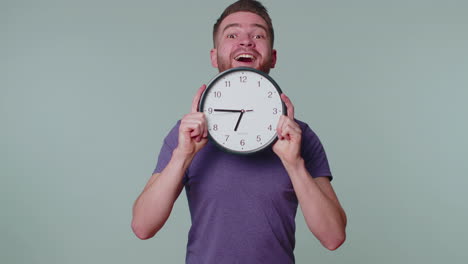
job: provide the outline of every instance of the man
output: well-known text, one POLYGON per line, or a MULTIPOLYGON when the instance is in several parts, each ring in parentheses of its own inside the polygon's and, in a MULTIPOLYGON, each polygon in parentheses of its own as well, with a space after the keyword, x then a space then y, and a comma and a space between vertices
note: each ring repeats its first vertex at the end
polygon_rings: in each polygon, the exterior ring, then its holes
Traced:
MULTIPOLYGON (((197 111, 197 105, 206 86, 202 85, 193 99, 191 112, 183 117, 165 139, 155 171, 134 205, 132 227, 136 235, 142 239, 151 238, 160 230, 170 215, 174 202, 185 187, 191 215, 192 224, 189 234, 186 259, 186 263, 294 263, 295 229, 295 217, 298 203, 300 205, 308 227, 326 248, 333 250, 339 247, 345 240, 346 216, 330 183, 332 177, 324 150, 317 136, 305 123, 294 119, 294 107, 288 97, 283 94, 282 99, 286 105, 288 115, 281 117, 277 128, 278 140, 272 148, 252 155, 240 156, 223 152, 207 140, 207 124, 203 113, 197 111)), ((273 48, 274 33, 270 18, 265 8, 258 1, 240 0, 227 8, 215 24, 213 33, 214 47, 210 52, 212 65, 221 71, 240 66, 255 68, 267 73, 276 65, 277 52, 273 48)))

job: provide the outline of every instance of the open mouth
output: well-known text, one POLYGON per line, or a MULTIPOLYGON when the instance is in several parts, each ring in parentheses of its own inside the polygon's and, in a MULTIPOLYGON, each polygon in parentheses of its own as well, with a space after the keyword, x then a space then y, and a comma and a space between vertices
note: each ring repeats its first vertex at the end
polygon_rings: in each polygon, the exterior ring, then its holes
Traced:
POLYGON ((234 58, 236 61, 248 63, 252 62, 256 59, 255 58, 253 55, 247 54, 241 54, 239 55, 234 58))

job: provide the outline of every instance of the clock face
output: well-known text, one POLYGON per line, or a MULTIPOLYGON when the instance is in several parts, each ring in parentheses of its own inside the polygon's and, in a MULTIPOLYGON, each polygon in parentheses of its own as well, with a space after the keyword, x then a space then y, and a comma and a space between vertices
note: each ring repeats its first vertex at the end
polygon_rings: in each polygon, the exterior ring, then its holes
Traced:
POLYGON ((255 69, 242 67, 230 69, 219 74, 209 83, 200 101, 200 111, 204 113, 207 120, 210 139, 223 149, 233 153, 244 154, 253 153, 264 149, 275 142, 277 137, 276 130, 279 119, 282 114, 286 114, 286 109, 280 97, 281 91, 279 87, 270 76, 255 69))

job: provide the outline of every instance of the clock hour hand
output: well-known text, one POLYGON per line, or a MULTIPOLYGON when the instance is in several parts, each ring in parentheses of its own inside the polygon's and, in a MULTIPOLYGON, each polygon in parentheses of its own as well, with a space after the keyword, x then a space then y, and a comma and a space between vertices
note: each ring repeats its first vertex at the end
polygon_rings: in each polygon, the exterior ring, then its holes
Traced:
POLYGON ((239 125, 243 115, 245 111, 241 111, 240 115, 237 121, 236 125, 234 129, 234 131, 237 131, 237 129, 239 125))

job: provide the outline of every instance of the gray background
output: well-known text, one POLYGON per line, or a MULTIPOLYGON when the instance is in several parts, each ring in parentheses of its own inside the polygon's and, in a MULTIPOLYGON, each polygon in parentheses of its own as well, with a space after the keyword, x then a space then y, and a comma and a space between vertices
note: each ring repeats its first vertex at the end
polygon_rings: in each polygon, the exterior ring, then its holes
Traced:
MULTIPOLYGON (((212 25, 221 12, 232 1, 120 1, 102 0, 62 1, 2 0, 0 4, 0 195, 1 210, 0 263, 183 263, 187 232, 190 224, 185 194, 181 195, 167 224, 155 238, 141 242, 130 232, 131 207, 153 170, 163 138, 176 121, 189 111, 192 98, 197 88, 216 74, 209 61, 212 25)), ((335 178, 333 184, 349 217, 347 242, 336 252, 327 252, 309 232, 300 213, 297 217, 297 245, 295 251, 298 263, 464 263, 468 256, 466 243, 468 214, 466 203, 468 129, 466 101, 468 97, 468 2, 452 0, 440 1, 365 1, 263 1, 270 11, 277 35, 278 65, 270 74, 295 103, 297 117, 309 123, 319 135, 326 149, 335 178)))

